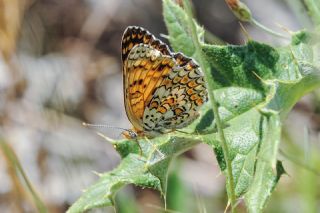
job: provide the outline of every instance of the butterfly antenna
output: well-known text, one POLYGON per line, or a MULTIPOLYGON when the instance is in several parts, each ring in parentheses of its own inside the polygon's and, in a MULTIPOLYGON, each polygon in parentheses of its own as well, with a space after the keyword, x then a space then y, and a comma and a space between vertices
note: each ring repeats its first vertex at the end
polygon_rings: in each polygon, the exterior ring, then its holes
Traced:
POLYGON ((109 126, 111 125, 99 124, 92 124, 84 122, 83 121, 82 125, 88 127, 102 128, 106 128, 117 129, 122 130, 126 132, 128 132, 128 134, 129 134, 131 138, 136 138, 138 136, 137 133, 130 129, 123 128, 119 127, 109 126))
POLYGON ((116 129, 127 130, 125 129, 120 127, 116 127, 108 125, 102 124, 92 124, 83 122, 82 125, 88 127, 104 128, 112 128, 116 129))

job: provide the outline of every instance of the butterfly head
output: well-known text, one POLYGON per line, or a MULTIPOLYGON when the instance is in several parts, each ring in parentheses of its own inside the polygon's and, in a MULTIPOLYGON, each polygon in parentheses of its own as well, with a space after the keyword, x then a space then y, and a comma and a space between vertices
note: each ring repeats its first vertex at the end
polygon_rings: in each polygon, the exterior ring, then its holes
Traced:
POLYGON ((121 133, 125 138, 130 139, 134 139, 138 137, 138 133, 131 129, 126 129, 121 133))

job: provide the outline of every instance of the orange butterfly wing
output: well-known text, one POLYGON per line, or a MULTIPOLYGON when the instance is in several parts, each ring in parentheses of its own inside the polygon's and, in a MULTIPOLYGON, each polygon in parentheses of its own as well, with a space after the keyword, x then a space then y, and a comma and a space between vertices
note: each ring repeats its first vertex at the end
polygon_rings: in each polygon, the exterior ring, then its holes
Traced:
POLYGON ((134 128, 138 133, 143 132, 148 135, 152 135, 170 131, 177 128, 182 128, 189 124, 198 117, 197 109, 207 100, 207 93, 204 82, 202 73, 198 67, 191 58, 186 57, 180 53, 172 54, 166 44, 155 38, 152 34, 140 27, 128 27, 124 33, 122 41, 123 79, 124 93, 124 100, 127 115, 134 128))
POLYGON ((122 40, 122 50, 123 72, 124 100, 126 111, 128 118, 136 130, 140 131, 144 131, 142 120, 145 107, 150 100, 154 91, 164 78, 170 71, 174 63, 170 55, 169 57, 170 52, 166 44, 157 39, 149 32, 139 27, 128 27, 125 31, 122 40), (156 57, 161 55, 159 54, 169 55, 162 57, 156 57))

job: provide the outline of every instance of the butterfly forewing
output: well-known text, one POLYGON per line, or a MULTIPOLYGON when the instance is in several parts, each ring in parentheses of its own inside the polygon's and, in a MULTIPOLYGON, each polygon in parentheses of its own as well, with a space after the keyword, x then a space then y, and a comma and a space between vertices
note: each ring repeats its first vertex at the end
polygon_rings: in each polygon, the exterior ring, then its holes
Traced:
POLYGON ((141 27, 131 26, 129 26, 125 31, 122 38, 122 59, 123 63, 126 60, 129 53, 133 47, 139 44, 146 44, 151 46, 160 51, 162 54, 166 55, 170 55, 170 51, 168 47, 168 46, 158 39, 157 39, 149 32, 141 27))

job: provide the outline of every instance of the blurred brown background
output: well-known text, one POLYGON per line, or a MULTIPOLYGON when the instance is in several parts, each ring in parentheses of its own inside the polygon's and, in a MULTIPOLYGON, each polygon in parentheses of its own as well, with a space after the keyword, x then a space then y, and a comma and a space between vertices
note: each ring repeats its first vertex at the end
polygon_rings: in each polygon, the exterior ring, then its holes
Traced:
MULTIPOLYGON (((166 32, 162 14, 162 4, 160 0, 23 0, 0 0, 0 106, 1 140, 12 147, 34 188, 51 212, 64 212, 80 196, 80 192, 99 178, 93 171, 104 172, 116 167, 120 159, 112 146, 96 135, 95 130, 86 128, 81 125, 82 121, 106 124, 117 127, 130 128, 124 109, 123 101, 120 44, 123 31, 129 25, 138 25, 147 29, 158 37, 166 32)), ((168 201, 169 207, 180 212, 224 212, 226 201, 224 178, 220 173, 212 150, 207 145, 199 145, 179 158, 172 166, 168 191, 173 195, 168 201)), ((308 166, 319 168, 319 105, 317 91, 302 100, 290 115, 284 131, 285 135, 282 149, 293 156, 299 155, 308 166)), ((281 155, 289 175, 283 177, 268 207, 267 212, 316 212, 319 207, 319 175, 281 155)), ((246 39, 241 30, 239 23, 229 10, 224 1, 212 0, 194 0, 194 11, 198 20, 208 32, 205 40, 210 41, 212 34, 231 44, 243 44, 246 39)), ((255 18, 272 29, 284 33, 277 23, 293 31, 312 26, 305 13, 299 9, 297 1, 262 0, 258 1, 246 1, 255 18)), ((0 212, 37 212, 31 197, 20 176, 16 176, 12 165, 0 151, 0 212)), ((163 205, 157 192, 130 187, 120 190, 118 212, 162 212, 163 205)), ((244 26, 254 39, 278 45, 288 43, 249 25, 244 26)), ((112 138, 121 138, 120 131, 113 129, 99 129, 106 135, 112 138)), ((93 212, 113 212, 112 207, 93 212)))

